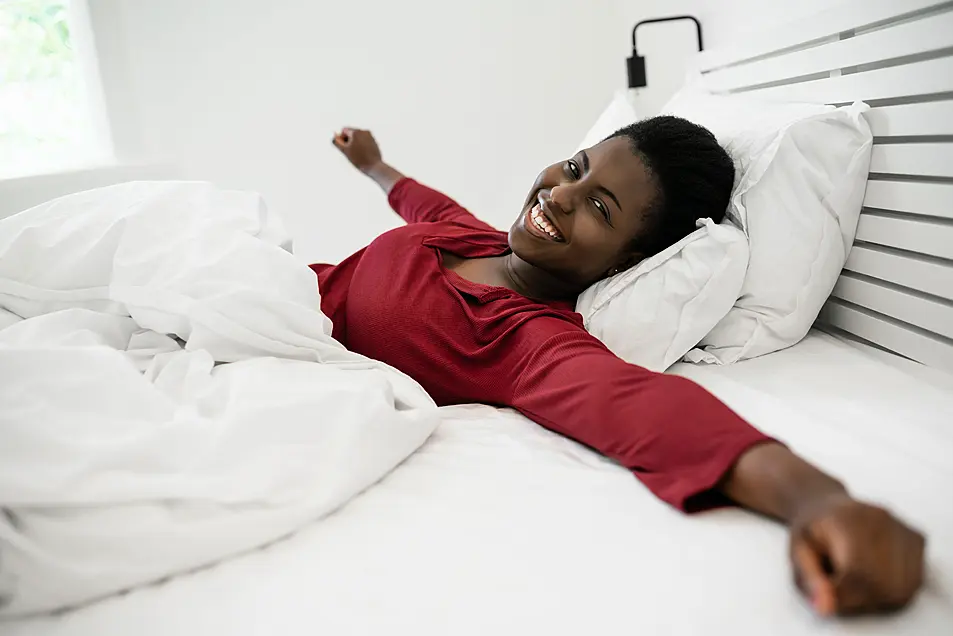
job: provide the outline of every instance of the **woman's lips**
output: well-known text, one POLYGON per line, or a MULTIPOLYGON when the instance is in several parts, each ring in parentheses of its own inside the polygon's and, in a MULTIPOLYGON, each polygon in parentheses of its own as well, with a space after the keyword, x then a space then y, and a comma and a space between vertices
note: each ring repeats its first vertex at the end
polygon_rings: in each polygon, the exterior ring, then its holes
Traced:
POLYGON ((552 225, 540 208, 539 203, 525 214, 524 224, 529 232, 535 236, 544 240, 555 242, 564 242, 565 240, 559 230, 552 225))

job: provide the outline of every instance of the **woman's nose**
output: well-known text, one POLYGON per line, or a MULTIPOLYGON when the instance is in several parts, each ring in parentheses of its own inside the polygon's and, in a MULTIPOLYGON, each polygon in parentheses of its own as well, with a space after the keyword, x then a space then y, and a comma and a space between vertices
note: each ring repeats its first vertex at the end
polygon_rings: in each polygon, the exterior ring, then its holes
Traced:
POLYGON ((574 206, 572 200, 572 189, 564 185, 560 185, 552 188, 550 195, 551 202, 559 207, 564 213, 571 213, 574 206))

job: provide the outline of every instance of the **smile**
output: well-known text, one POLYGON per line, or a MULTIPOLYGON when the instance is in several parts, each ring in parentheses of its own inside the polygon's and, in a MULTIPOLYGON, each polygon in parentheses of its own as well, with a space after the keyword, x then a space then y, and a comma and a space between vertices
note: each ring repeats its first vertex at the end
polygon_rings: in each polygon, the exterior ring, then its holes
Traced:
POLYGON ((558 242, 564 242, 565 240, 562 234, 550 223, 538 204, 526 215, 526 226, 533 234, 541 238, 558 242))

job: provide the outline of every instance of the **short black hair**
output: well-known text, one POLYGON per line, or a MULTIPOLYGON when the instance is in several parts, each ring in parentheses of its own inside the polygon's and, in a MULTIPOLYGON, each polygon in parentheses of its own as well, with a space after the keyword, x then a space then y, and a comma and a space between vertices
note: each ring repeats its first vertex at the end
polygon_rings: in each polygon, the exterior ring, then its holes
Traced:
POLYGON ((652 229, 647 236, 637 238, 633 243, 633 249, 649 257, 669 247, 694 231, 698 218, 710 218, 717 223, 722 221, 727 211, 735 176, 734 164, 728 154, 709 130, 680 117, 663 115, 639 121, 622 128, 608 137, 627 137, 634 154, 642 159, 656 183, 657 192, 649 211, 652 229))

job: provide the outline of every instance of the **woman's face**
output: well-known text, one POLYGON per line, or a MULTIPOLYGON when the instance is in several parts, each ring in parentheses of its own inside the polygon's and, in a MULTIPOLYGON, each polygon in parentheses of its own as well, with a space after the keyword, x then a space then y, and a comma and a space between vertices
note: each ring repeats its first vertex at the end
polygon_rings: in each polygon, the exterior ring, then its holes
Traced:
POLYGON ((518 218, 509 231, 509 246, 519 258, 581 290, 610 274, 616 268, 626 268, 640 261, 643 255, 629 251, 632 241, 647 230, 646 213, 655 195, 656 187, 651 175, 639 157, 632 152, 626 138, 612 138, 580 152, 570 159, 547 167, 538 176, 518 218))

